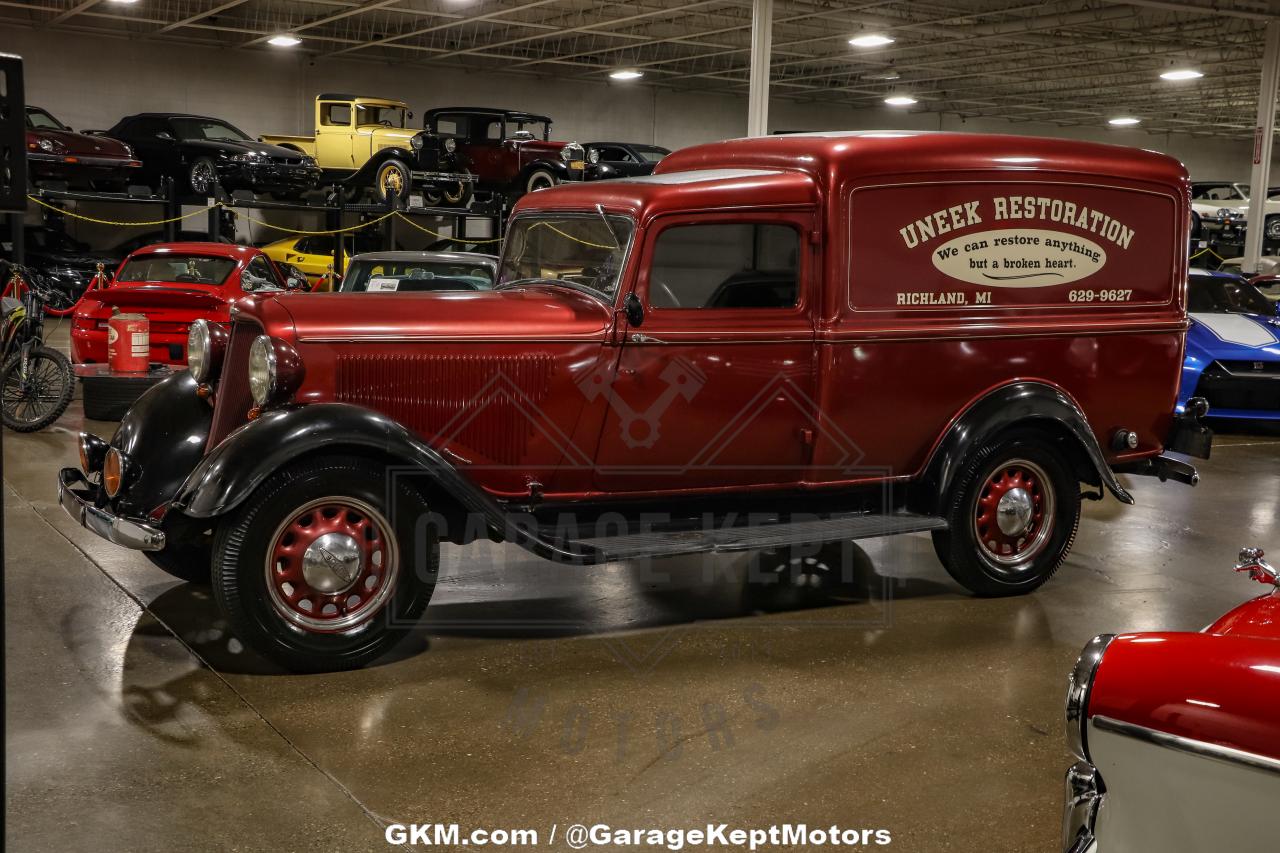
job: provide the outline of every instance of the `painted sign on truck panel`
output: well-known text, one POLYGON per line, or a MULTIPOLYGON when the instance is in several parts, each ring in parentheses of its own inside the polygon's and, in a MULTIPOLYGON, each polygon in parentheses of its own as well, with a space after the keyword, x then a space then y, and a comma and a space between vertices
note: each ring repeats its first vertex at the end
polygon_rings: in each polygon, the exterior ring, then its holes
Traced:
POLYGON ((856 190, 851 197, 851 304, 859 310, 978 307, 1013 308, 1100 304, 1166 304, 1172 301, 1176 270, 1166 264, 1178 232, 1175 200, 1169 196, 1142 191, 1058 183, 959 182, 875 187, 856 190))

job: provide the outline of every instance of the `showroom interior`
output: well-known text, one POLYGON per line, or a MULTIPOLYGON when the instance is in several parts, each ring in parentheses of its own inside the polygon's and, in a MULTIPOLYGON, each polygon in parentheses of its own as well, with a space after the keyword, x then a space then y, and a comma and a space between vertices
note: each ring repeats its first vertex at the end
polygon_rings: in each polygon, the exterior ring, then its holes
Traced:
POLYGON ((1280 1, 1250 0, 0 0, 0 284, 4 284, 3 387, 6 846, 25 851, 504 849, 888 849, 1092 853, 1271 852, 1280 779, 1280 571, 1280 414, 1280 1))

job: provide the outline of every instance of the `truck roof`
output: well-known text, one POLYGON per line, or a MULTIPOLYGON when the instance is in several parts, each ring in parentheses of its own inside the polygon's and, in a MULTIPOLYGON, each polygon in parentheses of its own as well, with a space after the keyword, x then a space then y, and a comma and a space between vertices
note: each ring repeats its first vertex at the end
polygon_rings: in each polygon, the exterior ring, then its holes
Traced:
POLYGON ((666 157, 654 171, 663 174, 694 169, 739 168, 779 169, 805 172, 815 176, 826 175, 837 181, 860 177, 927 172, 952 173, 971 171, 1034 171, 1111 176, 1168 185, 1186 185, 1188 173, 1177 159, 1156 152, 1124 146, 1060 139, 991 134, 888 130, 828 131, 731 140, 684 148, 666 157))
POLYGON ((371 101, 401 105, 405 105, 405 102, 399 99, 380 96, 361 95, 345 93, 323 93, 316 96, 316 101, 371 101))
POLYGON ((538 122, 551 123, 552 119, 546 115, 535 114, 520 110, 513 110, 501 108, 483 107, 463 107, 450 107, 434 108, 424 113, 424 119, 439 114, 459 113, 468 114, 499 115, 511 120, 527 122, 538 122))

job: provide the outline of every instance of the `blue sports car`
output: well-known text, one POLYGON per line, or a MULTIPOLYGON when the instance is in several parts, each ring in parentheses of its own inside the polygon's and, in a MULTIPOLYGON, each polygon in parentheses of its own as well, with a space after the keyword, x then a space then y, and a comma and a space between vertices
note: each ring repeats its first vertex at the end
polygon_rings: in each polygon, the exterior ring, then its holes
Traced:
POLYGON ((1182 412, 1189 397, 1200 396, 1209 400, 1209 417, 1280 420, 1280 317, 1276 316, 1280 309, 1239 275, 1191 269, 1188 287, 1188 311, 1190 319, 1177 411, 1182 412))

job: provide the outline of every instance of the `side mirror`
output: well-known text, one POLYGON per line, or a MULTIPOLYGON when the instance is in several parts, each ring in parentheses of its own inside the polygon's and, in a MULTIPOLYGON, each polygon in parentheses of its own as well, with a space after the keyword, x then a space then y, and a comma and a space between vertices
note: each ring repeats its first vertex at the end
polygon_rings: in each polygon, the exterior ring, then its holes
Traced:
POLYGON ((414 119, 414 113, 411 111, 407 111, 406 116, 406 121, 409 121, 414 119))
POLYGON ((639 299, 634 292, 630 292, 624 299, 623 311, 629 325, 634 327, 638 327, 642 326, 644 317, 643 307, 639 299))

